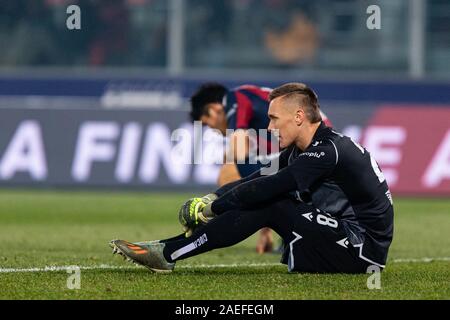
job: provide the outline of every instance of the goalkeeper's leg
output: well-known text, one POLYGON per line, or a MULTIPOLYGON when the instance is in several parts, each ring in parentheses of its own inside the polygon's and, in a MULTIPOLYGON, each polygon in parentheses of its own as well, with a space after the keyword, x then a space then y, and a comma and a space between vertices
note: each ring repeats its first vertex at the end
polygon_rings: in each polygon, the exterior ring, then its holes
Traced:
POLYGON ((165 241, 164 256, 168 262, 172 262, 194 256, 215 249, 231 246, 244 240, 259 230, 264 227, 270 227, 282 237, 287 244, 292 237, 292 230, 297 214, 295 209, 296 203, 294 200, 284 198, 270 205, 254 210, 234 210, 226 212, 213 219, 207 224, 196 229, 191 237, 185 238, 177 237, 170 241, 165 241))
POLYGON ((186 237, 185 233, 184 233, 177 235, 177 236, 165 239, 159 240, 159 242, 163 243, 167 243, 173 241, 184 239, 186 239, 186 237))

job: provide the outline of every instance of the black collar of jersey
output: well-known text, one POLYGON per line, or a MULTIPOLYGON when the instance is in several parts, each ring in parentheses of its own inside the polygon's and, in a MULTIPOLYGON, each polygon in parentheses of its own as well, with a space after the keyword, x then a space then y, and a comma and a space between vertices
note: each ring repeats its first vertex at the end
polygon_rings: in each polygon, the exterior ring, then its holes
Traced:
POLYGON ((312 143, 313 141, 322 140, 322 139, 328 137, 331 132, 331 128, 325 125, 323 121, 322 120, 314 135, 311 142, 312 143))
MULTIPOLYGON (((319 140, 319 141, 329 136, 331 132, 332 128, 326 126, 322 120, 321 122, 315 133, 312 138, 311 142, 305 150, 309 148, 314 142, 319 140)), ((290 150, 287 152, 292 152, 292 150, 297 149, 298 149, 299 153, 305 151, 300 149, 294 144, 296 143, 292 143, 292 144, 284 149, 285 150, 290 150)))
POLYGON ((314 142, 322 140, 325 138, 329 137, 330 134, 332 129, 326 125, 325 125, 323 121, 322 120, 319 126, 313 136, 310 143, 306 148, 305 150, 309 148, 314 142))

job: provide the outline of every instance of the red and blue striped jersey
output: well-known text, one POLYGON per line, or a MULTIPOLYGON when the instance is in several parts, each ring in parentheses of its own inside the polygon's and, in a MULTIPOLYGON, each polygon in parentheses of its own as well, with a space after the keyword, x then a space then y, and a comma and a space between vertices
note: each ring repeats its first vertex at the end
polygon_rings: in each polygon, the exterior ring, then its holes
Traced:
MULTIPOLYGON (((272 89, 265 87, 260 87, 252 85, 242 85, 231 90, 225 95, 223 103, 227 119, 227 129, 266 129, 269 124, 268 112, 269 104, 269 95, 272 89)), ((328 126, 331 127, 331 123, 325 114, 321 112, 323 122, 328 126)))
POLYGON ((242 85, 231 90, 225 95, 223 104, 224 106, 227 119, 227 129, 265 129, 268 127, 269 121, 267 114, 269 103, 268 99, 271 89, 259 87, 252 85, 242 85))

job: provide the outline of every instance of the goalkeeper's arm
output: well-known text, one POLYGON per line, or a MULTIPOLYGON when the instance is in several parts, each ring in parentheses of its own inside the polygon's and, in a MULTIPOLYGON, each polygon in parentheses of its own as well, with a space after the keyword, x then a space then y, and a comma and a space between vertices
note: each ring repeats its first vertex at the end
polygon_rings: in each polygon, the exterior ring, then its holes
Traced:
MULTIPOLYGON (((239 185, 263 176, 261 173, 261 169, 260 169, 246 177, 242 178, 239 180, 226 184, 215 191, 214 194, 216 194, 219 198, 227 192, 239 185)), ((281 169, 287 166, 288 164, 288 160, 291 150, 290 148, 287 149, 281 152, 278 159, 279 168, 281 169)), ((271 165, 270 163, 269 166, 271 165)))
POLYGON ((211 207, 212 203, 219 197, 235 187, 241 184, 252 180, 261 177, 260 169, 247 177, 227 184, 223 186, 211 194, 201 197, 192 198, 184 203, 179 212, 179 222, 187 233, 188 234, 200 224, 205 224, 215 217, 215 214, 212 212, 211 207))

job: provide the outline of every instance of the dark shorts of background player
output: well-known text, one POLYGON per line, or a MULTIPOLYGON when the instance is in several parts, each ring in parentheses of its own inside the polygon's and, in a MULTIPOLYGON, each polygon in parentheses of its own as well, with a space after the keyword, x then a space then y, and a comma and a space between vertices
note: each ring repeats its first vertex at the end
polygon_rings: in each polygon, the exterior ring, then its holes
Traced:
POLYGON ((246 177, 260 169, 262 166, 263 165, 259 162, 252 164, 247 162, 249 162, 248 158, 247 160, 246 158, 245 163, 240 164, 238 163, 236 164, 238 172, 242 178, 246 177))
POLYGON ((287 223, 283 229, 284 250, 281 262, 288 265, 289 271, 298 272, 331 273, 366 273, 368 268, 371 264, 359 257, 359 249, 354 247, 349 243, 344 221, 332 217, 328 214, 303 203, 291 199, 278 202, 279 210, 285 212, 282 214, 288 216, 287 223))

